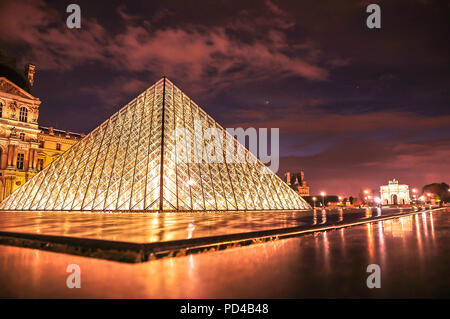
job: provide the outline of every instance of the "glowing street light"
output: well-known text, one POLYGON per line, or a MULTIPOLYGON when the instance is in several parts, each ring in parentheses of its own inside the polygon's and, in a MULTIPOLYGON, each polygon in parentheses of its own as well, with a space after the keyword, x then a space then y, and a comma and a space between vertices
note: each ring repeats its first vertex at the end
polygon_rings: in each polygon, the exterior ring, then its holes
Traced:
POLYGON ((323 207, 325 207, 324 202, 324 197, 326 194, 326 193, 322 191, 321 193, 320 193, 322 197, 322 201, 323 207))
POLYGON ((314 204, 314 208, 315 210, 315 205, 317 198, 314 196, 312 199, 314 204))
POLYGON ((417 195, 416 197, 417 189, 415 188, 412 189, 413 194, 413 198, 415 201, 417 205, 417 195))

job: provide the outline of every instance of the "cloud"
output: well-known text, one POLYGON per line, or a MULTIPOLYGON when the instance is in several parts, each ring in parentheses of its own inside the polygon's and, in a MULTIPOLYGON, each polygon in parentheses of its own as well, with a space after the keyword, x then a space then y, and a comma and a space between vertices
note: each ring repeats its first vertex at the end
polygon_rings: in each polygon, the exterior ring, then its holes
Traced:
POLYGON ((80 89, 80 92, 85 94, 92 95, 96 96, 104 105, 110 108, 115 108, 120 107, 124 99, 124 97, 128 97, 130 100, 135 97, 135 93, 144 91, 148 87, 148 83, 137 79, 130 79, 123 77, 116 77, 110 82, 106 85, 99 85, 91 87, 85 87, 80 89))
POLYGON ((280 160, 280 173, 290 170, 295 172, 304 170, 312 190, 316 194, 322 190, 339 195, 357 195, 362 187, 377 189, 391 179, 396 178, 415 187, 421 187, 427 183, 449 181, 450 173, 446 159, 450 157, 450 139, 446 138, 450 121, 450 115, 428 116, 407 112, 390 112, 384 111, 359 114, 337 114, 322 110, 320 102, 306 100, 299 103, 306 107, 296 107, 264 108, 239 110, 228 119, 227 127, 255 127, 280 128, 280 142, 284 150, 281 154, 289 154, 293 156, 282 156, 280 160))
POLYGON ((40 0, 30 0, 23 2, 10 2, 3 4, 0 16, 0 35, 7 43, 28 45, 30 50, 26 59, 35 62, 39 69, 63 71, 72 70, 78 66, 90 63, 98 63, 130 77, 135 73, 144 72, 150 73, 158 77, 164 75, 177 80, 178 83, 187 85, 192 92, 214 93, 232 85, 238 81, 245 82, 256 81, 273 77, 299 77, 313 81, 323 81, 328 79, 328 71, 316 58, 317 48, 311 43, 289 43, 283 33, 294 23, 285 12, 271 2, 267 0, 267 16, 251 17, 244 11, 223 25, 206 27, 194 24, 161 28, 155 30, 150 21, 142 20, 135 16, 127 14, 123 6, 117 9, 117 24, 125 26, 121 31, 113 33, 103 27, 95 19, 83 16, 81 30, 69 29, 65 26, 65 16, 40 0), (208 83, 208 89, 204 89, 204 83, 208 83))
MULTIPOLYGON (((396 130, 414 131, 433 128, 446 128, 450 122, 450 115, 444 115, 437 117, 424 116, 416 113, 404 112, 391 112, 385 111, 356 114, 344 114, 325 112, 318 110, 309 110, 305 111, 297 107, 287 107, 269 110, 254 109, 238 110, 233 115, 233 126, 246 127, 255 127, 280 128, 280 132, 289 134, 310 133, 336 134, 338 133, 379 131, 387 129, 396 130)), ((310 106, 317 105, 320 101, 311 100, 308 105, 310 106)))
POLYGON ((388 180, 395 178, 401 182, 419 188, 426 184, 434 182, 445 182, 450 180, 450 173, 446 159, 450 157, 450 139, 443 139, 431 142, 388 144, 381 141, 370 141, 353 139, 344 141, 319 154, 311 156, 298 156, 282 157, 280 161, 281 172, 288 170, 293 171, 305 170, 307 180, 315 194, 325 189, 329 194, 334 194, 346 196, 351 195, 357 195, 361 188, 368 188, 378 190, 380 185, 386 184, 388 180))
POLYGON ((83 20, 83 31, 66 28, 64 17, 54 9, 46 5, 43 1, 37 0, 19 2, 9 2, 3 3, 0 12, 0 35, 5 42, 13 44, 26 44, 30 47, 29 55, 22 58, 37 64, 39 69, 51 69, 64 71, 72 69, 78 65, 89 62, 104 61, 107 54, 104 47, 106 38, 106 30, 95 21, 87 19, 83 20))

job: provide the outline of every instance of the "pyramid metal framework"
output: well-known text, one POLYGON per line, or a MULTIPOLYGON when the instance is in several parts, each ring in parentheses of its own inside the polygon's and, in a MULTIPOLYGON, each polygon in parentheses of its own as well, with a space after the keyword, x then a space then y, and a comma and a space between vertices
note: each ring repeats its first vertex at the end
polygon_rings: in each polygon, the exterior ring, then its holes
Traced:
MULTIPOLYGON (((311 207, 276 175, 271 171, 169 80, 163 78, 121 109, 8 197, 0 205, 0 210, 13 211, 114 211, 132 212, 153 211, 226 211, 303 210, 311 207), (194 120, 203 122, 202 130, 212 127, 219 128, 224 140, 231 137, 236 150, 244 151, 246 160, 242 162, 225 160, 221 163, 212 163, 208 160, 191 163, 180 161, 173 132, 178 126, 194 133, 194 120)), ((200 147, 203 142, 196 136, 190 147, 200 147)))

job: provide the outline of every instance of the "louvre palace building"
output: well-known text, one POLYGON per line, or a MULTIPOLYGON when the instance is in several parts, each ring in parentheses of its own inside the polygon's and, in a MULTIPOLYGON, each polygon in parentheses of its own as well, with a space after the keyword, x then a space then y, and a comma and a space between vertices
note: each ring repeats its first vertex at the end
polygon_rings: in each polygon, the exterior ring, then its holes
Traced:
POLYGON ((0 201, 6 197, 54 160, 58 156, 63 153, 79 140, 83 135, 50 127, 39 126, 38 122, 41 100, 33 95, 33 89, 35 66, 28 63, 22 73, 17 69, 15 59, 0 54, 0 201))

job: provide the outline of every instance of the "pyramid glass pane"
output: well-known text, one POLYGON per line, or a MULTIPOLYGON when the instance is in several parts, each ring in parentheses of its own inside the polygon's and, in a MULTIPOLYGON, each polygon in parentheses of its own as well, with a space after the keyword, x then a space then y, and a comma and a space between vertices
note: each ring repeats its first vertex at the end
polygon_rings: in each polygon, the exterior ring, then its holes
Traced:
POLYGON ((200 107, 170 81, 163 78, 130 102, 3 201, 0 205, 0 210, 73 211, 223 211, 299 210, 311 208, 307 203, 216 122, 200 107), (212 127, 218 133, 212 138, 212 127))

